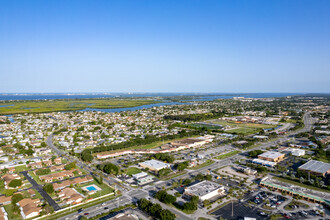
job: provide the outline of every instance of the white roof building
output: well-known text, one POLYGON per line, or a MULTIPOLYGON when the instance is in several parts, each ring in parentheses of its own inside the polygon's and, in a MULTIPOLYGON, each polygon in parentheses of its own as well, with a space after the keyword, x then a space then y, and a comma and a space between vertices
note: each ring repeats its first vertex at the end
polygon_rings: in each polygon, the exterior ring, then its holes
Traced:
POLYGON ((201 201, 202 201, 224 194, 225 190, 224 191, 224 186, 220 186, 219 184, 209 181, 205 180, 203 181, 188 187, 185 189, 184 194, 190 196, 198 196, 201 201))
POLYGON ((156 171, 158 171, 165 168, 170 168, 170 164, 165 163, 161 161, 155 160, 150 160, 143 162, 139 163, 140 166, 144 168, 149 168, 149 170, 156 171))

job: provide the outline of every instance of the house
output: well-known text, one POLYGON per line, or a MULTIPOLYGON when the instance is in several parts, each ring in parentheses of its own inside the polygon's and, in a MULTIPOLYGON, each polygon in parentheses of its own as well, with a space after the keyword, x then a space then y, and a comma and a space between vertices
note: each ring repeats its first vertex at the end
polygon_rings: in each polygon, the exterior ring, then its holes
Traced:
POLYGON ((62 180, 66 178, 67 177, 74 177, 74 172, 76 171, 79 173, 77 174, 82 173, 78 170, 65 170, 67 171, 58 172, 60 173, 55 173, 47 175, 41 176, 39 178, 41 181, 45 181, 47 183, 54 182, 52 181, 58 180, 62 180))
POLYGON ((0 220, 8 220, 8 215, 5 209, 3 208, 5 207, 0 207, 0 220))
POLYGON ((0 205, 7 205, 11 203, 11 198, 13 197, 9 196, 8 197, 6 196, 0 196, 0 205))
POLYGON ((54 183, 53 186, 56 191, 64 188, 71 185, 75 185, 79 183, 80 184, 89 182, 93 180, 94 179, 90 176, 87 176, 83 177, 79 177, 72 180, 66 180, 62 182, 58 183, 54 183))
POLYGON ((61 164, 62 162, 62 158, 60 157, 55 159, 54 158, 54 163, 57 164, 61 164))
POLYGON ((75 190, 71 188, 64 188, 58 195, 62 201, 63 200, 66 204, 76 204, 82 202, 82 200, 85 198, 82 195, 75 190))
POLYGON ((42 208, 37 206, 40 204, 40 200, 39 199, 35 199, 25 198, 17 203, 17 204, 20 208, 22 217, 25 219, 35 217, 39 215, 42 209, 42 208))
POLYGON ((1 177, 4 181, 5 185, 5 188, 8 188, 8 184, 13 180, 16 179, 20 179, 20 176, 16 174, 6 174, 1 177))
POLYGON ((51 171, 52 172, 64 170, 65 165, 64 164, 62 165, 52 166, 49 168, 51 171))

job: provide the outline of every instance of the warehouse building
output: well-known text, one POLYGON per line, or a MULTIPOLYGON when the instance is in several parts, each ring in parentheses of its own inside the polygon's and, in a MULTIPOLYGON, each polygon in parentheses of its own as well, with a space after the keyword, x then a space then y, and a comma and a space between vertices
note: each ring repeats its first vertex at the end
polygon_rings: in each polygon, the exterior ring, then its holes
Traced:
POLYGON ((258 156, 259 159, 264 160, 270 161, 273 162, 278 162, 284 159, 285 154, 273 151, 270 151, 263 153, 259 155, 258 156))
POLYGON ((328 163, 323 162, 315 160, 311 160, 297 168, 299 169, 298 170, 306 171, 307 172, 311 172, 309 173, 317 176, 321 176, 325 177, 326 175, 330 174, 330 164, 328 163))
POLYGON ((162 169, 166 168, 170 168, 170 164, 165 163, 160 161, 154 160, 150 160, 143 162, 139 163, 139 165, 143 168, 148 168, 149 170, 157 172, 162 169))
POLYGON ((184 194, 186 197, 197 196, 198 196, 201 201, 208 200, 219 196, 224 195, 225 192, 224 187, 219 185, 219 184, 209 181, 205 180, 206 181, 203 181, 188 187, 185 189, 184 194))

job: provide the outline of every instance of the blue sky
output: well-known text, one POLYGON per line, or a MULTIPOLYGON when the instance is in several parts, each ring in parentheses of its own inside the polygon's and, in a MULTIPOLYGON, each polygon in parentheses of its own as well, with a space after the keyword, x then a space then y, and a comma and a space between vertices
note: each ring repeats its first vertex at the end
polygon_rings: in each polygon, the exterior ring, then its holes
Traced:
POLYGON ((115 1, 87 0, 28 0, 0 0, 0 93, 11 92, 326 92, 330 92, 330 1, 305 0, 243 0, 239 1, 203 0, 121 0, 115 1))

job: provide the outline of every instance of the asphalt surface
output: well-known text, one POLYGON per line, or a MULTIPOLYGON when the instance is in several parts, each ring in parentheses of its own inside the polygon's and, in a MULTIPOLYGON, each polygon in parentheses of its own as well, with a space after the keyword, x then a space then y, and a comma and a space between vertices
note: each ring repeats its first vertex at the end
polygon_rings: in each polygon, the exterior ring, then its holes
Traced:
POLYGON ((44 191, 42 186, 38 184, 37 183, 35 180, 28 175, 28 171, 22 171, 21 173, 23 174, 32 185, 34 189, 36 189, 45 200, 52 206, 55 211, 59 210, 62 208, 48 195, 49 194, 44 191))

